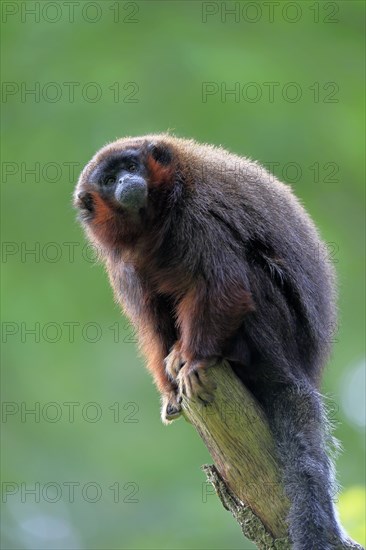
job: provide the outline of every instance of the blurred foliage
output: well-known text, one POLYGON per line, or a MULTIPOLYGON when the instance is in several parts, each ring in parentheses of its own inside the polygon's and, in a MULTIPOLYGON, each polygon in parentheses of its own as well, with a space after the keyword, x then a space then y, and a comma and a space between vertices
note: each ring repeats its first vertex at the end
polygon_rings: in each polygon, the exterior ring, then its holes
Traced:
POLYGON ((338 505, 339 512, 342 523, 347 526, 355 539, 364 546, 366 545, 366 508, 365 504, 366 500, 366 496, 365 487, 361 486, 353 486, 341 493, 338 505))
POLYGON ((137 353, 134 335, 121 317, 102 267, 91 262, 71 204, 73 188, 81 167, 101 145, 120 136, 166 131, 223 146, 273 166, 274 174, 291 184, 314 218, 331 249, 339 276, 340 328, 324 383, 336 426, 336 434, 345 448, 336 465, 345 494, 340 498, 340 510, 345 525, 356 538, 364 541, 363 489, 365 460, 362 373, 364 357, 364 264, 363 75, 363 2, 295 2, 297 12, 286 2, 276 3, 271 21, 268 3, 175 1, 109 2, 75 2, 73 18, 65 2, 44 2, 2 2, 2 77, 5 84, 2 108, 2 131, 7 133, 2 149, 2 215, 3 257, 2 298, 3 339, 2 384, 4 400, 2 478, 7 483, 3 513, 3 549, 61 549, 244 548, 240 530, 206 486, 199 466, 211 459, 196 433, 182 420, 165 429, 159 421, 159 399, 137 353), (231 90, 239 83, 242 96, 220 95, 220 90, 231 90), (238 20, 221 10, 240 7, 238 20), (208 81, 214 93, 203 99, 202 89, 208 81), (25 408, 39 410, 39 417, 26 413, 25 408), (267 82, 275 83, 271 99, 267 82), (299 89, 302 97, 291 100, 299 89), (69 482, 75 482, 73 497, 69 482), (37 95, 24 93, 33 88, 37 95))

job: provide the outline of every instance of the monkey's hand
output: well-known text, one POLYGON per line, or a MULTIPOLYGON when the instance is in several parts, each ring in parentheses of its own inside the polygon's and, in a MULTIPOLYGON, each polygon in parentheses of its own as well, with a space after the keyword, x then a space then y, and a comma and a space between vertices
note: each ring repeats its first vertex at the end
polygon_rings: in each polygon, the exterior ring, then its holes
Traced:
POLYGON ((186 362, 181 368, 177 377, 177 381, 179 390, 179 402, 184 395, 189 399, 197 400, 203 404, 206 405, 212 402, 214 398, 214 392, 216 388, 216 384, 207 376, 207 369, 217 363, 218 359, 216 358, 210 358, 212 359, 199 360, 191 362, 186 362))
POLYGON ((177 395, 175 395, 176 402, 180 409, 180 405, 183 395, 190 399, 198 399, 202 404, 207 404, 213 401, 213 394, 216 387, 215 383, 210 380, 207 376, 207 369, 215 364, 218 359, 216 358, 187 362, 182 353, 179 340, 173 346, 169 354, 164 361, 167 374, 171 381, 177 385, 177 395))

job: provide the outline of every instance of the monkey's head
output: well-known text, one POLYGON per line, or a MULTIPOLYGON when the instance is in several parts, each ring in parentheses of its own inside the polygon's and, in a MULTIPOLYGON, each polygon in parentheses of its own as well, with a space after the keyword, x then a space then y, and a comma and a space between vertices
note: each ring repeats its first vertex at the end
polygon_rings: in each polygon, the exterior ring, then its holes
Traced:
POLYGON ((143 138, 129 138, 117 140, 98 151, 82 171, 74 193, 74 205, 79 211, 79 217, 91 239, 103 247, 117 249, 136 244, 139 238, 151 229, 161 218, 163 210, 169 206, 177 192, 175 184, 176 162, 172 145, 165 142, 163 136, 150 136, 143 138))

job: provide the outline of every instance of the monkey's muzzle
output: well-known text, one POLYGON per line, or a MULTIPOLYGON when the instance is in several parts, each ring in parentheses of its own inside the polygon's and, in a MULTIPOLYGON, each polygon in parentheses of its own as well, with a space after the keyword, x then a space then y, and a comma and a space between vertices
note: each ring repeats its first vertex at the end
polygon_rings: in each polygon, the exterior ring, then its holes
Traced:
POLYGON ((105 206, 111 213, 114 207, 122 207, 124 212, 134 215, 139 214, 140 210, 146 206, 148 193, 148 186, 144 178, 139 175, 132 175, 124 173, 108 180, 107 184, 101 185, 100 183, 87 185, 83 190, 78 191, 74 200, 74 205, 80 210, 81 218, 85 221, 91 221, 97 213, 105 212, 105 206))
POLYGON ((119 204, 128 210, 137 212, 142 208, 146 206, 148 190, 146 181, 141 176, 136 176, 128 177, 126 176, 119 179, 115 188, 114 197, 119 204))

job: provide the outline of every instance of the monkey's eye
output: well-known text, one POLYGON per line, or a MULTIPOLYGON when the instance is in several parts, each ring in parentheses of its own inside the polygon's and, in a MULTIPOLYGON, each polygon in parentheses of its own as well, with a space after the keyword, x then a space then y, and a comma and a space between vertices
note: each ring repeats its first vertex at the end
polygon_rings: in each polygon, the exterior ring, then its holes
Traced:
POLYGON ((138 167, 136 167, 138 166, 134 163, 131 162, 127 164, 126 169, 130 172, 136 172, 138 167))
POLYGON ((116 178, 113 176, 107 176, 102 179, 102 185, 104 186, 108 186, 112 185, 116 182, 116 178))

